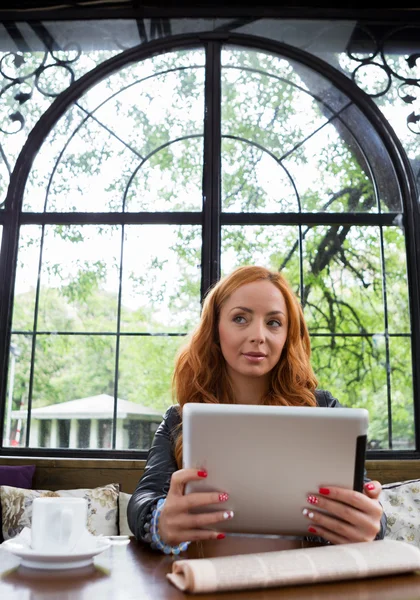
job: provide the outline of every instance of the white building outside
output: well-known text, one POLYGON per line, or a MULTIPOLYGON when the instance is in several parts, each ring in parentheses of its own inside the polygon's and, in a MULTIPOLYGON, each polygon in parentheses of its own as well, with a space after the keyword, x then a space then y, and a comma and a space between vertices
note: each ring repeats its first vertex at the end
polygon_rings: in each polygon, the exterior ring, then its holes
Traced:
MULTIPOLYGON (((112 429, 114 409, 114 398, 106 394, 99 395, 32 409, 29 447, 62 448, 112 448, 112 429)), ((117 403, 116 449, 149 449, 155 432, 162 419, 162 411, 118 398, 117 403)), ((27 415, 26 411, 16 410, 11 413, 12 419, 26 424, 27 415)))

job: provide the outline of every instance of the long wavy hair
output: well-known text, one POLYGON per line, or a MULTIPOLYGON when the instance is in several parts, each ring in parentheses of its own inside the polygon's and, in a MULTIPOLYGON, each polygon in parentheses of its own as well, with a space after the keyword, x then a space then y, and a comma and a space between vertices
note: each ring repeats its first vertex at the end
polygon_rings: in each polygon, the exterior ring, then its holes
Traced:
MULTIPOLYGON (((244 266, 236 269, 230 274, 218 281, 205 297, 199 323, 177 355, 172 380, 173 393, 181 408, 188 402, 235 404, 233 390, 219 343, 218 327, 221 307, 230 295, 241 286, 258 281, 270 281, 282 294, 286 303, 288 314, 288 331, 286 341, 280 358, 276 366, 272 369, 268 392, 261 399, 261 404, 272 405, 316 406, 315 391, 317 382, 310 363, 310 338, 300 303, 285 278, 279 273, 257 266, 244 266)), ((182 431, 180 426, 175 444, 175 456, 179 469, 182 464, 182 431)))

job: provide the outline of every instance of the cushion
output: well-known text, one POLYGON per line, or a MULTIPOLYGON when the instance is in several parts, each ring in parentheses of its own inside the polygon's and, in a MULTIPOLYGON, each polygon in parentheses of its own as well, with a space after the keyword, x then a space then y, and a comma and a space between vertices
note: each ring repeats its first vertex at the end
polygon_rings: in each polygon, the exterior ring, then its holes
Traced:
POLYGON ((119 484, 110 484, 105 486, 92 489, 80 489, 52 491, 44 490, 26 490, 21 488, 9 486, 0 486, 0 497, 2 509, 2 527, 4 539, 9 539, 19 534, 23 528, 31 526, 32 512, 32 503, 35 498, 48 496, 79 497, 87 499, 88 503, 88 509, 87 528, 92 535, 118 535, 118 506, 119 484))
POLYGON ((382 505, 387 518, 387 526, 385 537, 396 540, 404 541, 413 545, 420 547, 420 479, 392 483, 384 485, 379 499, 382 505))
MULTIPOLYGON (((35 470, 35 465, 15 465, 17 466, 0 465, 0 486, 4 485, 17 487, 26 489, 30 489, 32 486, 32 482, 35 470)), ((3 543, 3 535, 0 527, 0 543, 3 543)), ((1 503, 0 504, 0 522, 2 522, 2 518, 1 503)))
POLYGON ((132 536, 134 535, 130 528, 128 524, 127 517, 127 509, 128 503, 131 497, 131 494, 120 492, 119 495, 119 535, 125 535, 132 536))

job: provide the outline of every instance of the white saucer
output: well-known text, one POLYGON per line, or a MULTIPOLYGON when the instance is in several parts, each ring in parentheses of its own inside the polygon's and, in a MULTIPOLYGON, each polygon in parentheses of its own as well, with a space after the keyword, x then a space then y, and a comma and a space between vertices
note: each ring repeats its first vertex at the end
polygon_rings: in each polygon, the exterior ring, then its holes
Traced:
POLYGON ((14 539, 7 540, 0 546, 13 554, 21 558, 21 565, 33 569, 42 569, 57 570, 78 568, 87 566, 93 562, 93 557, 99 554, 110 547, 111 543, 108 540, 99 538, 95 541, 95 545, 85 549, 73 553, 65 554, 61 554, 41 553, 32 549, 28 545, 19 542, 14 539))

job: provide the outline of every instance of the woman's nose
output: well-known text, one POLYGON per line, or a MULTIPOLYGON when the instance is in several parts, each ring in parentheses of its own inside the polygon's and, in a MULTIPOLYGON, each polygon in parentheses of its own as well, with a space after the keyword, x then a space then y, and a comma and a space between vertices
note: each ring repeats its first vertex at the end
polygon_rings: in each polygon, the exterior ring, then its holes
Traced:
POLYGON ((254 343, 260 343, 264 342, 265 336, 263 323, 255 323, 252 328, 250 332, 250 341, 254 343))

